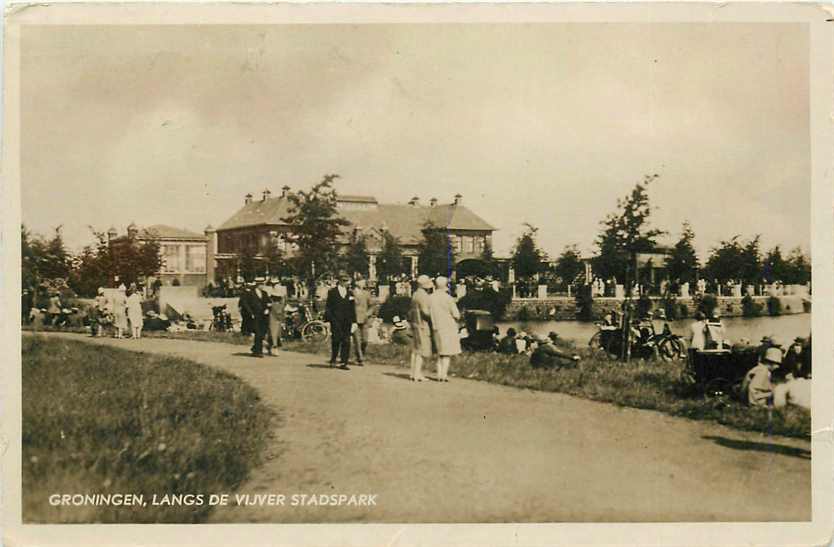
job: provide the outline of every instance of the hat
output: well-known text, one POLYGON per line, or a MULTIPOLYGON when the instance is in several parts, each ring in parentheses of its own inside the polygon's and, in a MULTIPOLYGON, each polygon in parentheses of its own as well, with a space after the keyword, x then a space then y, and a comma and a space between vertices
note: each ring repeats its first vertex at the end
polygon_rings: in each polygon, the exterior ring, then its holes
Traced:
POLYGON ((782 362, 782 353, 780 349, 775 347, 771 347, 767 349, 762 357, 761 361, 767 363, 776 365, 780 365, 782 362))
POLYGON ((442 276, 438 276, 435 280, 435 286, 440 289, 442 289, 446 288, 448 284, 448 280, 446 277, 442 276))
POLYGON ((418 276, 417 281, 418 286, 424 289, 429 289, 433 288, 433 284, 430 278, 426 274, 422 274, 418 276))
POLYGON ((806 341, 807 340, 799 336, 794 339, 794 343, 797 344, 804 344, 806 341))
POLYGON ((350 281, 350 276, 345 272, 340 272, 338 276, 338 278, 339 280, 350 281))

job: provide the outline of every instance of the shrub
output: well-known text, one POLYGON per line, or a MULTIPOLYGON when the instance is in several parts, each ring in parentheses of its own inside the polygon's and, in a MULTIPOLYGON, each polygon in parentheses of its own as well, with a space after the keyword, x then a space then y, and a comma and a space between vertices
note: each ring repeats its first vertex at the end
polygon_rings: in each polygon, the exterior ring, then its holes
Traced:
POLYGON ((775 296, 771 296, 767 302, 767 307, 769 315, 774 316, 781 315, 782 311, 782 304, 780 299, 775 296))
POLYGON ((577 287, 575 298, 577 314, 577 318, 581 321, 589 321, 593 320, 593 298, 590 283, 577 287))
POLYGON ((518 311, 516 319, 519 321, 526 321, 530 320, 530 313, 527 307, 526 306, 522 306, 520 310, 518 311))
POLYGON ((678 314, 677 318, 680 319, 684 319, 689 317, 689 310, 685 303, 679 303, 678 306, 678 314))
POLYGON ((408 314, 410 306, 411 298, 403 295, 389 295, 385 302, 380 306, 379 315, 384 321, 389 323, 392 322, 394 316, 398 316, 402 319, 406 318, 408 314))
POLYGON ((718 305, 717 299, 714 295, 710 294, 704 294, 701 298, 698 304, 697 309, 702 312, 709 318, 718 305))
POLYGON ((511 289, 503 289, 499 291, 495 291, 490 287, 472 289, 464 297, 459 300, 458 304, 461 309, 479 309, 489 311, 496 320, 503 318, 507 307, 511 301, 512 297, 512 293, 511 289))
POLYGON ((745 317, 757 317, 761 315, 762 309, 762 305, 754 301, 750 295, 745 295, 742 299, 742 315, 745 317))
POLYGON ((675 320, 679 318, 680 306, 678 305, 676 297, 670 293, 667 293, 664 297, 662 301, 663 308, 667 319, 670 320, 675 320))

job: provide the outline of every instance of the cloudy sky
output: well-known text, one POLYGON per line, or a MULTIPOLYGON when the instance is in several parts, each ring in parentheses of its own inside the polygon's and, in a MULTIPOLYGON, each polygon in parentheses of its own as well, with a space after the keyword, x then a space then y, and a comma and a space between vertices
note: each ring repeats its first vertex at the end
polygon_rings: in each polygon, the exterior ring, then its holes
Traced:
POLYGON ((539 227, 541 245, 554 256, 569 242, 591 252, 600 221, 645 173, 661 175, 650 189, 655 224, 677 238, 683 218, 692 222, 701 254, 728 236, 762 234, 764 245, 809 246, 810 164, 808 106, 808 34, 804 26, 783 24, 591 24, 435 25, 190 26, 28 27, 22 38, 22 202, 24 223, 41 234, 61 224, 69 245, 76 248, 90 241, 88 224, 98 229, 164 223, 200 231, 208 224, 219 225, 241 205, 245 193, 311 186, 325 173, 340 173, 340 192, 375 195, 380 201, 404 202, 414 195, 446 202, 461 192, 465 204, 498 228, 494 243, 499 254, 507 253, 527 221, 539 227))

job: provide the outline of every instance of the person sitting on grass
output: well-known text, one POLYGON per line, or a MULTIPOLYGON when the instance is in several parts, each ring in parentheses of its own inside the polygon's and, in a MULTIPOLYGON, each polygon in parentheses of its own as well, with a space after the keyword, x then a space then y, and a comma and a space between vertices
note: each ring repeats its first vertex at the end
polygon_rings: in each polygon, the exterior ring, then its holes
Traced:
POLYGON ((538 343, 530 357, 530 363, 533 368, 545 368, 549 369, 556 368, 561 368, 565 366, 575 366, 575 363, 579 361, 579 356, 567 354, 558 350, 555 345, 555 332, 548 336, 542 336, 538 338, 538 343))
POLYGON ((498 344, 497 352, 503 354, 514 354, 518 353, 516 345, 516 338, 517 334, 514 328, 510 327, 507 331, 506 336, 501 339, 498 344))
POLYGON ((781 365, 782 359, 782 353, 780 349, 776 347, 769 347, 764 353, 760 355, 758 364, 747 372, 742 382, 741 388, 742 396, 750 406, 766 407, 772 405, 773 401, 773 394, 772 371, 781 365))

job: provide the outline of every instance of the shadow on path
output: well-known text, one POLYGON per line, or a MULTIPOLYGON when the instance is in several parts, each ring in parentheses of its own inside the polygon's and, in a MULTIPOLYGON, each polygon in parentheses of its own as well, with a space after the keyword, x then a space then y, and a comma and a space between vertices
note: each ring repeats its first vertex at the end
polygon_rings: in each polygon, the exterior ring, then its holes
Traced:
POLYGON ((811 451, 803 448, 792 447, 779 444, 740 440, 717 436, 702 436, 703 439, 710 440, 723 447, 739 450, 757 451, 773 453, 810 460, 811 458, 811 451))

